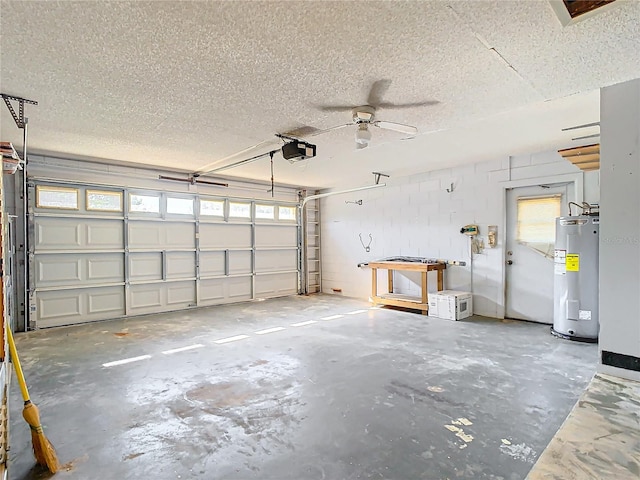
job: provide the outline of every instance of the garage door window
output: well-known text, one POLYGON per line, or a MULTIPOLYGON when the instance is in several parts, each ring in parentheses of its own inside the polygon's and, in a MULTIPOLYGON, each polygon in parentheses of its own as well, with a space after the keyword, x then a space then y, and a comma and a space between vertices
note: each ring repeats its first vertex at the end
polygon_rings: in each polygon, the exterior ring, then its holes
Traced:
POLYGON ((275 207, 272 205, 262 205, 256 204, 256 219, 274 219, 275 215, 275 207))
POLYGON ((159 213, 160 209, 159 202, 159 197, 157 196, 134 194, 130 194, 130 211, 133 212, 159 213))
POLYGON ((291 220, 295 221, 296 219, 296 208, 294 207, 283 206, 279 206, 278 213, 278 218, 281 220, 291 220))
POLYGON ((213 216, 224 217, 224 200, 200 200, 200 216, 213 216))
POLYGON ((73 188, 42 186, 38 185, 36 188, 36 207, 41 208, 65 209, 78 210, 78 189, 73 188))
POLYGON ((230 202, 229 207, 229 216, 239 218, 251 218, 251 207, 249 203, 242 203, 230 202))
POLYGON ((109 191, 91 190, 87 189, 86 192, 86 209, 90 211, 121 212, 122 212, 122 193, 109 191))
POLYGON ((167 200, 167 213, 172 214, 189 215, 193 215, 193 199, 182 198, 168 197, 167 200))

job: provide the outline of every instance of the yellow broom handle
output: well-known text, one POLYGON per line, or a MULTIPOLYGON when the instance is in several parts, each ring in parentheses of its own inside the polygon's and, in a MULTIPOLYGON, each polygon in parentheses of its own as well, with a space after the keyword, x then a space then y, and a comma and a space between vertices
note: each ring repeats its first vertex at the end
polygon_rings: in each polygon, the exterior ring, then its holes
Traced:
POLYGON ((11 355, 19 385, 22 393, 23 400, 26 402, 30 401, 29 394, 24 376, 17 352, 13 336, 9 325, 5 324, 5 330, 7 334, 8 341, 11 355))

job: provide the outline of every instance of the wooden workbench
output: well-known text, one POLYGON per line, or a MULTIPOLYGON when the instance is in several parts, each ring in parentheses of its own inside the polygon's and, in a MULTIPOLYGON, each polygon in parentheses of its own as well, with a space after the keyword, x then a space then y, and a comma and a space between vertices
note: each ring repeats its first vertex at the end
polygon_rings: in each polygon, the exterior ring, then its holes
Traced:
POLYGON ((440 291, 444 289, 443 274, 446 264, 439 263, 402 262, 396 261, 380 261, 376 262, 369 262, 368 266, 372 269, 372 302, 376 305, 388 305, 420 310, 425 316, 428 312, 428 284, 427 273, 430 271, 437 271, 437 290, 440 291), (421 297, 415 297, 407 295, 397 294, 393 292, 393 270, 404 271, 413 271, 421 273, 421 297), (388 270, 388 294, 378 295, 377 278, 378 269, 384 269, 388 270))

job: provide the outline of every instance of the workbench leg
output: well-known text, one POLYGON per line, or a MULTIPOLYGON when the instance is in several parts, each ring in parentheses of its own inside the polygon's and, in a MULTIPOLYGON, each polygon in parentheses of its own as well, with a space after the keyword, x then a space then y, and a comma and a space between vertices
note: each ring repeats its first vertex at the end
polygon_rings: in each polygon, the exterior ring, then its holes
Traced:
POLYGON ((375 297, 377 297, 377 268, 372 268, 372 302, 376 305, 375 297))
POLYGON ((444 286, 443 277, 444 271, 442 270, 437 270, 437 290, 440 291, 444 290, 444 286))
MULTIPOLYGON (((421 272, 421 279, 422 295, 421 300, 423 305, 428 305, 428 291, 427 276, 427 272, 425 271, 426 272, 421 272)), ((421 311, 423 315, 427 315, 428 313, 428 306, 427 309, 421 311)))
POLYGON ((393 270, 389 269, 388 272, 388 291, 389 293, 393 293, 394 290, 393 285, 393 270))

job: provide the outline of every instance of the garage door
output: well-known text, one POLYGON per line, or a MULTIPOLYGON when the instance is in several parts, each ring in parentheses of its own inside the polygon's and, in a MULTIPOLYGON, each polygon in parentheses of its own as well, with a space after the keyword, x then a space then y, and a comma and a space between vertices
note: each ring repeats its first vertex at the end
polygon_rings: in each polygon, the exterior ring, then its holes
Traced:
POLYGON ((256 201, 248 199, 179 194, 146 190, 38 183, 31 188, 30 320, 38 328, 79 323, 125 316, 179 310, 187 308, 295 294, 299 291, 299 234, 297 205, 291 203, 256 201))

